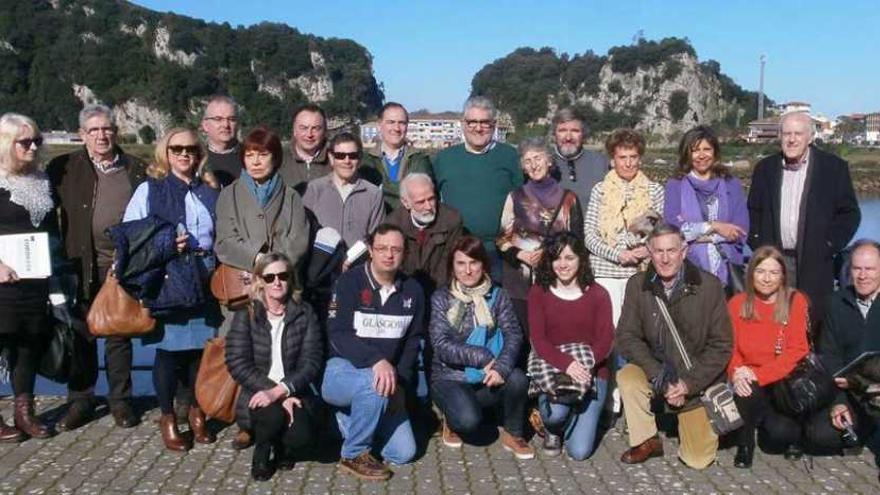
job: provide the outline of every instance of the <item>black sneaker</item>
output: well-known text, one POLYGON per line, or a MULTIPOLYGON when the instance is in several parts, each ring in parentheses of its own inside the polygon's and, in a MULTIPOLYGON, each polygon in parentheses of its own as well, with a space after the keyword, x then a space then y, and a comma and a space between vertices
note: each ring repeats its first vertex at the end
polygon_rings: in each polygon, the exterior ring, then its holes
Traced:
POLYGON ((549 457, 556 457, 560 455, 562 450, 562 436, 554 434, 545 429, 545 433, 542 448, 544 454, 549 457))

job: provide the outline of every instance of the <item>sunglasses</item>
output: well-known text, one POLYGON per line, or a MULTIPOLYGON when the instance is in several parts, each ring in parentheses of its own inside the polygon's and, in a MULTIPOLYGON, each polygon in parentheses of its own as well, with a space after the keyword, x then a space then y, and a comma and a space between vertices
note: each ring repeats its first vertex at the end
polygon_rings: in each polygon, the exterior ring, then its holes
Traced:
POLYGON ((196 156, 200 155, 201 151, 200 147, 197 145, 169 145, 168 150, 172 155, 179 156, 185 153, 189 155, 196 156))
POLYGON ((26 138, 14 141, 23 147, 26 150, 30 149, 34 145, 39 148, 44 142, 42 135, 34 138, 26 138))
POLYGON ((360 158, 360 152, 338 152, 334 151, 330 154, 337 160, 342 160, 347 157, 351 160, 356 160, 360 158))
POLYGON ((274 273, 266 273, 260 276, 266 284, 271 284, 275 282, 276 277, 282 282, 288 282, 290 278, 290 273, 285 271, 286 272, 274 273))

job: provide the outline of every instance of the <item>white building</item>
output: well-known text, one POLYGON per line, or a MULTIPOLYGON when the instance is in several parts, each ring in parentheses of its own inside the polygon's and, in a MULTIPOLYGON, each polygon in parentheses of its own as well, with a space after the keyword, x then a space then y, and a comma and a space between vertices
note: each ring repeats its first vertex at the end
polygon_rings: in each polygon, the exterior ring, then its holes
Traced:
MULTIPOLYGON (((461 123, 460 119, 446 116, 436 116, 422 114, 410 118, 407 128, 407 138, 415 148, 445 148, 460 143, 462 139, 461 123)), ((379 141, 378 121, 371 121, 361 125, 361 138, 366 146, 379 141)), ((498 125, 495 131, 495 140, 504 141, 507 133, 506 126, 498 125)))

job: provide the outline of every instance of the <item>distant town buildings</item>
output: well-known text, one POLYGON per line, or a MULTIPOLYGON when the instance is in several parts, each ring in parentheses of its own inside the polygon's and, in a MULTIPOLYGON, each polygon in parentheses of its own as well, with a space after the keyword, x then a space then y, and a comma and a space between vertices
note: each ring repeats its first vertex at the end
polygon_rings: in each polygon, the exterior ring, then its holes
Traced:
POLYGON ((876 145, 876 144, 880 144, 880 112, 876 112, 865 115, 865 138, 866 142, 876 145))
POLYGON ((771 142, 778 139, 781 116, 791 113, 808 113, 812 120, 816 137, 821 140, 826 141, 830 140, 834 137, 835 129, 835 122, 820 114, 812 114, 812 105, 806 102, 792 101, 775 106, 770 109, 773 115, 757 120, 751 121, 748 126, 747 141, 753 143, 771 142))
MULTIPOLYGON (((407 129, 407 137, 415 148, 444 148, 462 142, 462 135, 460 118, 449 113, 439 114, 430 114, 422 112, 411 114, 407 129)), ((370 146, 379 142, 378 122, 370 121, 361 125, 361 138, 365 146, 370 146)), ((510 129, 509 124, 500 118, 495 133, 495 140, 504 141, 510 129)))
POLYGON ((55 145, 60 145, 81 144, 83 142, 78 133, 63 131, 54 130, 42 133, 42 135, 46 144, 55 145))

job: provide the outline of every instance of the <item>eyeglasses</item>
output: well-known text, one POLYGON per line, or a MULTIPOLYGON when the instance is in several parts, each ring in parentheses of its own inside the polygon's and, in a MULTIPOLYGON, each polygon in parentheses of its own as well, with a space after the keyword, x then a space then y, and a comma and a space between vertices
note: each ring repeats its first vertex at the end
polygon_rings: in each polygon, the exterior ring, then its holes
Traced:
POLYGON ((491 127, 495 125, 495 120, 477 120, 469 119, 464 121, 467 127, 471 129, 475 129, 479 127, 486 128, 491 127))
POLYGON ((403 247, 382 245, 383 246, 372 246, 372 250, 381 254, 385 254, 390 253, 394 255, 398 255, 402 253, 404 249, 403 247))
POLYGON ((91 136, 96 136, 99 134, 106 134, 111 135, 115 133, 116 131, 115 127, 96 127, 92 128, 86 129, 86 133, 91 136))
POLYGON ((213 116, 211 117, 206 117, 203 119, 211 122, 215 124, 220 124, 224 122, 231 124, 236 124, 239 119, 235 116, 226 117, 220 116, 213 116))
POLYGON ((262 280, 267 284, 271 284, 275 282, 276 277, 282 282, 288 282, 290 278, 290 273, 286 271, 282 272, 276 273, 265 273, 261 275, 262 280))
POLYGON ((25 138, 14 141, 26 150, 31 149, 33 145, 38 148, 42 145, 44 140, 42 136, 38 136, 33 138, 25 138))
POLYGON ((351 160, 357 160, 361 157, 359 152, 338 152, 334 151, 330 154, 337 160, 342 160, 347 157, 351 160))
POLYGON ((168 150, 172 155, 179 156, 183 155, 185 153, 191 156, 199 156, 201 152, 200 146, 196 145, 169 145, 168 150))

